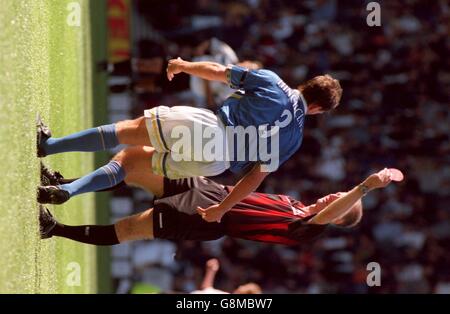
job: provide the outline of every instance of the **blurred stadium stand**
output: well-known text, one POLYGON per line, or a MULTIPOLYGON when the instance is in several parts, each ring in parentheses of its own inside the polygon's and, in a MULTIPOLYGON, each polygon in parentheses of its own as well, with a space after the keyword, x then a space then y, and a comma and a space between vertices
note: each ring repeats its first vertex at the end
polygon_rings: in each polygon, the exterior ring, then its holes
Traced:
MULTIPOLYGON (((382 26, 370 28, 366 24, 366 1, 270 1, 262 0, 232 1, 201 0, 187 1, 135 1, 130 4, 130 56, 144 58, 179 56, 188 60, 196 56, 195 48, 201 41, 214 36, 229 44, 241 59, 256 58, 293 86, 317 74, 332 73, 341 80, 344 92, 341 106, 334 112, 321 117, 307 118, 303 146, 293 158, 268 178, 260 190, 271 193, 288 194, 308 204, 320 196, 352 187, 372 171, 388 166, 398 167, 406 173, 406 183, 367 195, 364 201, 366 211, 361 225, 350 231, 336 230, 314 243, 307 243, 291 248, 227 239, 204 243, 156 241, 131 243, 113 248, 112 272, 116 279, 118 292, 129 292, 135 283, 151 284, 166 292, 173 291, 189 292, 197 288, 207 259, 216 256, 222 264, 216 287, 229 291, 247 281, 258 282, 265 292, 322 293, 450 293, 450 145, 450 57, 450 7, 448 1, 430 1, 416 0, 382 2, 382 26), (368 262, 378 262, 382 268, 382 286, 369 288, 366 284, 368 262)), ((116 121, 141 115, 143 109, 161 104, 168 105, 192 104, 182 92, 190 89, 185 77, 176 78, 172 85, 164 81, 164 67, 161 74, 148 76, 134 73, 131 77, 110 77, 110 85, 143 81, 148 91, 142 92, 132 87, 122 93, 110 94, 110 120, 116 121)), ((152 205, 152 196, 135 189, 123 189, 115 193, 111 204, 114 219, 146 209, 152 205)), ((236 178, 226 175, 217 179, 227 183, 236 183, 236 178)))

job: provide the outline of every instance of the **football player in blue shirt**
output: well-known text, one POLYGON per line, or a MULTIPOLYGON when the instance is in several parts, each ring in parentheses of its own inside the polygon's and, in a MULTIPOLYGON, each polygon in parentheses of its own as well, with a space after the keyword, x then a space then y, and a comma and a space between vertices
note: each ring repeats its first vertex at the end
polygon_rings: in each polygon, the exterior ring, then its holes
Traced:
POLYGON ((40 122, 38 126, 38 157, 62 152, 107 150, 121 144, 131 145, 117 154, 109 164, 71 183, 55 186, 42 186, 38 188, 38 202, 59 204, 78 194, 105 189, 139 173, 144 183, 153 173, 172 179, 200 176, 215 176, 227 170, 244 174, 229 195, 220 203, 205 209, 199 207, 198 212, 207 222, 219 221, 226 212, 256 189, 268 174, 274 171, 297 151, 302 141, 305 115, 319 114, 337 107, 342 94, 342 88, 337 80, 328 75, 317 76, 296 88, 291 88, 275 73, 266 69, 252 70, 233 65, 226 66, 212 62, 188 62, 179 58, 170 60, 167 69, 167 76, 170 81, 179 73, 186 73, 207 80, 223 82, 238 90, 226 100, 216 115, 207 109, 182 106, 169 107, 161 106, 146 110, 143 117, 90 129, 61 138, 52 138, 48 129, 40 122), (224 147, 214 146, 214 152, 224 150, 213 159, 204 152, 212 152, 210 140, 213 134, 224 147))

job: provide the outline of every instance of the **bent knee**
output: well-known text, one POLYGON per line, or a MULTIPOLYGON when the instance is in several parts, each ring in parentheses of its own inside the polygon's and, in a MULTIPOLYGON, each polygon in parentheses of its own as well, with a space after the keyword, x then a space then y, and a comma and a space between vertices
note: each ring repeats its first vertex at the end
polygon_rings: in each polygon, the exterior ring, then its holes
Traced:
POLYGON ((145 117, 143 116, 140 117, 132 120, 125 120, 121 121, 116 124, 117 131, 119 132, 123 130, 129 130, 138 129, 140 126, 145 125, 145 117))
POLYGON ((122 150, 113 157, 113 161, 114 160, 120 163, 126 172, 131 172, 137 169, 141 168, 143 163, 148 164, 149 160, 151 161, 152 156, 155 148, 144 146, 132 146, 122 150))

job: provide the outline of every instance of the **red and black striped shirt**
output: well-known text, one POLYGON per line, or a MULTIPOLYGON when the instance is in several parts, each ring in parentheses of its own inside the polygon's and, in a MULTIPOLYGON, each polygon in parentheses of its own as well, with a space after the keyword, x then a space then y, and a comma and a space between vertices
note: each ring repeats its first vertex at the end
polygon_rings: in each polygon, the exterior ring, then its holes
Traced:
MULTIPOLYGON (((228 236, 256 241, 290 245, 294 245, 313 238, 324 232, 326 225, 322 225, 304 224, 305 221, 314 216, 314 214, 309 212, 309 208, 299 201, 295 200, 288 196, 271 194, 259 193, 256 192, 251 194, 225 214, 223 221, 225 225, 225 231, 228 236)), ((226 187, 230 191, 232 187, 226 187)))

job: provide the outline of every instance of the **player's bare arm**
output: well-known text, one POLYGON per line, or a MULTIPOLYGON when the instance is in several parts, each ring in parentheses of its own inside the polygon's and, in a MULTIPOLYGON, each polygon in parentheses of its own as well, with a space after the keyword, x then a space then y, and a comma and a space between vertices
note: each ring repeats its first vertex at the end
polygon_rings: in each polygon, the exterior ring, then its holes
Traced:
POLYGON ((215 277, 220 267, 219 261, 215 258, 214 258, 207 260, 206 266, 206 270, 204 278, 201 285, 201 289, 213 288, 214 286, 215 277))
POLYGON ((337 196, 335 198, 330 204, 320 211, 316 216, 311 219, 308 223, 313 224, 328 224, 333 223, 348 212, 356 202, 360 200, 366 193, 374 189, 386 187, 392 181, 390 169, 385 169, 370 176, 359 185, 356 186, 348 192, 344 193, 339 198, 339 194, 333 194, 337 196))
POLYGON ((220 204, 211 206, 205 209, 199 207, 198 212, 206 221, 211 222, 217 221, 219 222, 225 213, 251 193, 255 191, 269 173, 261 170, 260 164, 257 164, 239 181, 231 192, 220 204))
POLYGON ((226 73, 227 67, 218 63, 204 61, 200 62, 191 62, 183 60, 180 58, 169 60, 167 71, 167 77, 170 82, 175 75, 183 72, 190 75, 193 75, 206 80, 224 82, 222 83, 227 83, 226 73))

